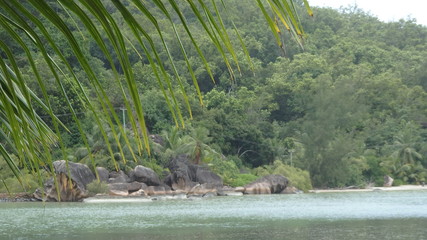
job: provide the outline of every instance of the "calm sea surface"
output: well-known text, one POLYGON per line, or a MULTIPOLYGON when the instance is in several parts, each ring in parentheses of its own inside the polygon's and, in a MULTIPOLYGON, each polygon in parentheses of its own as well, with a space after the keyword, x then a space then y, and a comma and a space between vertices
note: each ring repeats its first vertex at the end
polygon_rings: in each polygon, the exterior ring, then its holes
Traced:
POLYGON ((265 195, 230 197, 218 197, 195 200, 175 200, 125 203, 0 203, 0 239, 124 239, 128 240, 139 239, 305 239, 427 239, 427 191, 413 191, 385 192, 377 192, 304 194, 296 195, 265 195))

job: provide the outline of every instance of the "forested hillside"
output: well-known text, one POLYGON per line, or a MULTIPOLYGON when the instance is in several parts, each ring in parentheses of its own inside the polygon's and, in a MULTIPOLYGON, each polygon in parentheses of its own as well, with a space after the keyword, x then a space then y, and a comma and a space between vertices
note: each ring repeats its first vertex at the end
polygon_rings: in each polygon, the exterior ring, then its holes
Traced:
MULTIPOLYGON (((263 175, 277 173, 289 176, 296 186, 306 190, 312 187, 365 186, 369 184, 382 185, 384 174, 395 178, 395 184, 419 184, 427 179, 427 28, 409 19, 388 23, 384 23, 355 7, 338 10, 313 7, 314 17, 307 16, 301 2, 300 16, 305 32, 304 44, 302 48, 284 31, 280 32, 283 47, 279 47, 261 12, 252 1, 226 0, 227 8, 223 23, 237 47, 240 41, 234 30, 234 24, 247 48, 234 48, 239 67, 232 61, 229 68, 193 15, 186 15, 187 4, 182 4, 182 13, 186 16, 195 40, 204 54, 212 72, 213 81, 203 62, 199 60, 197 49, 191 47, 191 39, 184 36, 180 39, 184 46, 188 46, 186 54, 194 72, 187 71, 187 63, 171 27, 161 28, 174 61, 172 66, 166 53, 160 53, 159 57, 163 62, 166 72, 154 72, 136 39, 129 38, 128 52, 151 139, 151 154, 139 153, 132 141, 132 131, 127 132, 134 150, 127 147, 120 149, 111 131, 117 131, 106 126, 114 159, 104 141, 104 137, 92 115, 86 110, 81 91, 72 80, 63 79, 64 87, 86 134, 95 165, 111 169, 118 168, 126 171, 137 164, 145 165, 162 174, 171 158, 185 153, 196 163, 208 165, 224 179, 225 183, 236 186, 263 175), (166 92, 167 100, 155 74, 170 78, 175 91, 166 92), (193 86, 193 74, 199 84, 202 101, 193 86), (175 109, 169 105, 169 101, 176 101, 182 108, 175 109), (180 74, 181 81, 175 77, 175 67, 180 74), (179 120, 181 110, 185 127, 179 120), (251 60, 246 59, 245 50, 249 53, 251 60), (191 107, 190 114, 186 101, 191 107), (308 175, 312 183, 306 181, 308 175)), ((53 158, 93 164, 61 91, 55 86, 53 77, 39 54, 40 60, 35 59, 43 81, 53 83, 46 85, 54 112, 69 130, 59 127, 64 141, 53 150, 53 158)), ((119 78, 123 78, 118 56, 114 56, 118 65, 112 66, 86 32, 74 20, 70 14, 58 8, 88 57, 93 71, 97 74, 123 125, 129 127, 120 88, 111 80, 116 77, 113 68, 118 70, 119 78)), ((84 84, 86 76, 74 56, 68 43, 58 35, 56 42, 63 43, 61 50, 69 63, 79 75, 87 94, 101 111, 103 105, 95 100, 96 90, 84 84)), ((32 75, 30 65, 20 47, 14 53, 21 68, 29 71, 21 73, 36 94, 42 97, 43 92, 32 75)), ((0 28, 0 40, 11 47, 16 43, 0 28)), ((54 129, 49 114, 40 107, 37 112, 54 129)), ((147 21, 147 34, 157 30, 141 15, 138 21, 147 21)), ((110 0, 104 2, 113 17, 119 14, 116 8, 109 9, 110 0)), ((11 174, 0 172, 2 179, 11 178, 11 174)), ((185 31, 178 21, 177 31, 185 31)), ((106 42, 107 49, 114 47, 106 42)), ((50 33, 55 37, 53 26, 50 33)), ((153 44, 163 44, 160 40, 153 44)))

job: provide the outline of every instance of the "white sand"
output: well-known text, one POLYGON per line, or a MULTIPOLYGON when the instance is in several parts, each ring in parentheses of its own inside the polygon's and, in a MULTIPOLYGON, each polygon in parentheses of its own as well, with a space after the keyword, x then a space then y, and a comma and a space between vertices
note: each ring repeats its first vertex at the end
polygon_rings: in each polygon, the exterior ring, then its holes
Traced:
POLYGON ((423 190, 427 190, 427 185, 423 187, 424 186, 418 185, 400 185, 402 186, 382 187, 374 187, 363 189, 321 189, 309 190, 310 193, 323 193, 342 192, 361 192, 382 191, 404 191, 423 190))
POLYGON ((152 202, 152 199, 148 198, 135 198, 129 197, 121 198, 117 198, 111 197, 113 198, 87 198, 82 201, 85 203, 124 203, 143 202, 152 202))

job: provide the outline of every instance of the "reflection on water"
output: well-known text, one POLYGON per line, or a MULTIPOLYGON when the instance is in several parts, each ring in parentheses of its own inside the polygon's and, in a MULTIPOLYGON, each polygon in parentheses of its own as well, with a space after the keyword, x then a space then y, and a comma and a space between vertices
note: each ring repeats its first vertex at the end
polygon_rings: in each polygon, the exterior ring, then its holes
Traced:
POLYGON ((427 239, 427 191, 407 192, 374 192, 286 195, 272 195, 229 197, 220 197, 198 200, 178 200, 131 203, 0 203, 0 239, 173 239, 342 239, 427 239))

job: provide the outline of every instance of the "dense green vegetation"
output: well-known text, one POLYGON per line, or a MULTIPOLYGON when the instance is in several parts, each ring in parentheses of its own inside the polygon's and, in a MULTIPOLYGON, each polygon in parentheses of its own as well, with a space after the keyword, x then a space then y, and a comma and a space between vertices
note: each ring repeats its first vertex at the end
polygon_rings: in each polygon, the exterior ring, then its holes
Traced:
MULTIPOLYGON (((370 184, 382 185, 383 175, 391 175, 397 184, 417 184, 427 179, 427 28, 410 19, 389 23, 384 23, 354 7, 339 10, 316 8, 314 17, 300 15, 306 34, 303 51, 286 33, 281 33, 284 46, 280 48, 261 13, 251 1, 229 0, 224 23, 233 41, 238 42, 232 23, 236 25, 252 59, 248 62, 242 49, 234 49, 239 60, 241 72, 231 76, 226 64, 196 20, 188 16, 187 21, 211 68, 215 83, 210 78, 194 47, 186 52, 200 87, 203 99, 203 105, 192 85, 192 79, 179 45, 174 43, 174 31, 169 27, 162 27, 164 38, 169 41, 169 49, 183 81, 167 94, 176 98, 185 118, 185 128, 175 121, 176 110, 171 112, 166 100, 146 57, 130 48, 128 53, 138 88, 148 130, 153 140, 151 144, 152 154, 138 151, 137 143, 132 142, 132 131, 127 131, 131 147, 124 147, 126 139, 106 122, 104 135, 91 113, 87 111, 79 89, 72 81, 64 80, 64 88, 85 133, 96 165, 127 170, 139 163, 151 168, 162 175, 170 158, 186 153, 195 163, 207 164, 224 179, 225 183, 234 186, 241 185, 266 174, 284 174, 298 187, 305 190, 315 187, 363 186, 370 184), (186 97, 191 105, 192 117, 186 109, 186 97), (110 147, 104 141, 106 135, 109 139, 110 147), (182 89, 186 90, 188 96, 182 96, 182 89), (114 132, 121 138, 116 141, 114 132), (110 148, 114 156, 112 160, 110 148)), ((92 160, 64 99, 64 95, 53 83, 46 86, 54 112, 68 129, 60 128, 64 146, 53 149, 53 157, 91 164, 92 160)), ((66 23, 74 27, 74 34, 90 60, 91 68, 98 75, 117 114, 125 126, 130 127, 123 114, 125 104, 120 91, 111 79, 115 78, 113 67, 87 35, 67 14, 63 12, 66 23)), ((24 52, 17 46, 15 54, 21 69, 28 70, 21 73, 38 96, 42 95, 24 52)), ((86 77, 71 51, 66 41, 58 37, 55 41, 63 43, 61 51, 82 80, 86 77)), ((56 81, 41 59, 34 59, 44 82, 56 81)), ((170 65, 167 54, 159 53, 168 73, 174 82, 174 66, 170 65)), ((95 106, 101 110, 104 105, 96 100, 96 91, 87 84, 86 89, 95 106)), ((37 111, 51 128, 55 128, 48 113, 40 106, 37 111)), ((1 41, 12 47, 15 41, 6 35, 1 41)), ((184 35, 181 40, 185 46, 192 41, 184 35)), ((119 15, 116 8, 111 8, 111 16, 119 15)), ((148 34, 157 30, 147 26, 148 34)), ((137 40, 129 39, 133 44, 138 49, 137 40)), ((184 15, 189 6, 182 5, 184 15)), ((117 62, 118 73, 124 74, 117 62)), ((178 31, 185 30, 177 23, 178 31)), ((2 144, 9 145, 2 137, 2 144)), ((56 36, 52 27, 51 36, 56 36)), ((4 32, 0 27, 0 37, 4 32)), ((140 21, 148 21, 141 17, 140 21)))

